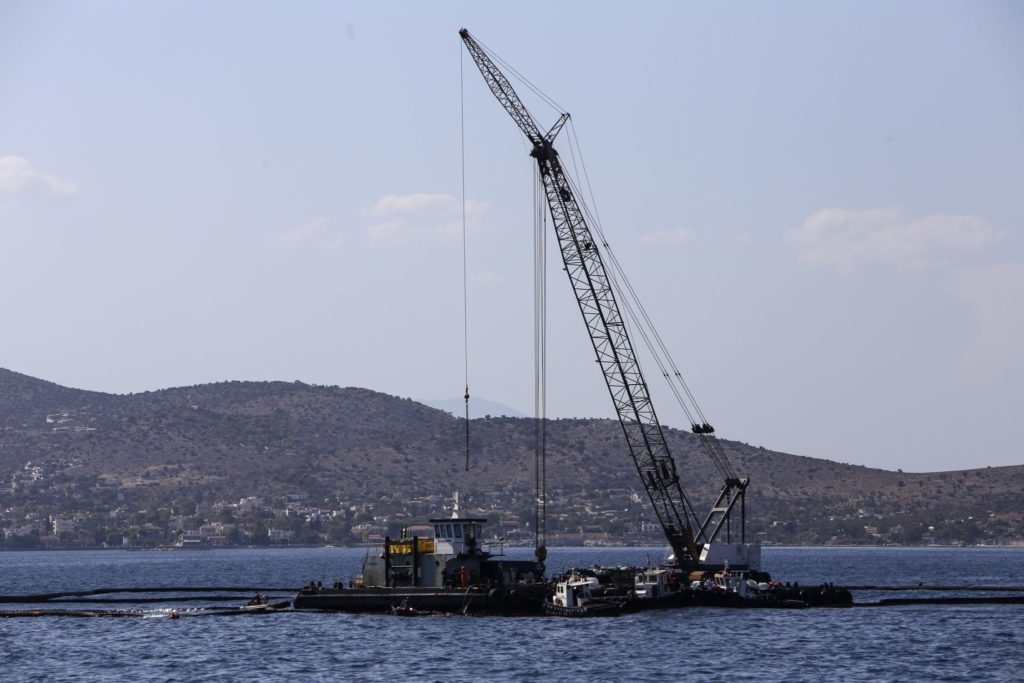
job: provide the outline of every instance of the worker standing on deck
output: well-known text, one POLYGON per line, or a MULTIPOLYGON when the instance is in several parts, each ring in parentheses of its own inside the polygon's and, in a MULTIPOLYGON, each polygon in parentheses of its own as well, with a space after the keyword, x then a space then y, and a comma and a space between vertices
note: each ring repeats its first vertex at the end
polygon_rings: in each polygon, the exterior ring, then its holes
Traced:
POLYGON ((466 588, 468 585, 468 581, 469 575, 464 565, 462 565, 458 573, 458 576, 461 587, 466 588))

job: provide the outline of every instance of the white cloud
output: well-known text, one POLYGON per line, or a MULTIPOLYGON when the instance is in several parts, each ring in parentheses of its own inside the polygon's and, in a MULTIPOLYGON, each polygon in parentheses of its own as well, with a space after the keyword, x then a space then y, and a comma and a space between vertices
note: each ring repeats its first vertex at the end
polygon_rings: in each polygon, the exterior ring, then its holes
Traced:
POLYGON ((968 349, 965 364, 972 371, 996 370, 1002 372, 1013 370, 1020 372, 1024 355, 1024 269, 1023 264, 1003 264, 966 270, 959 273, 951 289, 954 294, 974 307, 976 315, 976 329, 968 349))
POLYGON ((669 246, 678 246, 690 242, 693 238, 693 233, 685 227, 671 230, 662 230, 648 233, 640 237, 640 242, 646 244, 653 244, 669 246))
POLYGON ((15 194, 35 190, 39 190, 53 194, 72 195, 77 193, 78 187, 75 182, 59 177, 55 175, 34 170, 26 159, 21 156, 0 156, 0 193, 15 194))
POLYGON ((843 272, 851 272, 867 264, 881 263, 900 268, 917 268, 949 263, 966 253, 979 250, 996 242, 1001 235, 982 218, 971 216, 936 214, 910 221, 902 219, 896 210, 889 208, 857 211, 834 208, 820 211, 808 218, 802 226, 789 232, 786 238, 802 247, 801 260, 812 265, 833 267, 843 272))
POLYGON ((320 217, 310 221, 307 223, 278 234, 277 237, 284 242, 306 242, 318 238, 322 233, 327 222, 325 218, 320 217))
POLYGON ((347 235, 343 232, 339 231, 333 236, 325 240, 322 244, 323 247, 329 250, 336 250, 342 248, 347 242, 347 235))
MULTIPOLYGON (((389 242, 408 242, 417 241, 440 242, 458 239, 462 233, 462 203, 453 196, 448 194, 413 193, 406 195, 388 195, 381 198, 372 206, 363 211, 364 215, 379 220, 366 228, 370 247, 389 242)), ((466 200, 466 216, 470 217, 481 213, 489 207, 482 202, 466 200)))
POLYGON ((302 225, 274 235, 277 241, 288 244, 312 244, 328 250, 335 250, 341 248, 346 242, 345 232, 339 231, 332 234, 328 233, 327 228, 329 221, 323 217, 318 217, 302 225))
POLYGON ((397 220, 390 220, 370 226, 367 230, 369 241, 371 246, 398 238, 401 234, 402 228, 401 222, 397 220))
MULTIPOLYGON (((458 213, 461 209, 459 201, 453 196, 448 194, 413 193, 406 195, 387 195, 378 200, 375 205, 365 210, 363 214, 374 217, 384 217, 399 214, 411 214, 422 213, 426 211, 437 210, 448 213, 458 213)), ((479 213, 487 208, 487 204, 467 199, 466 206, 467 214, 479 213)))

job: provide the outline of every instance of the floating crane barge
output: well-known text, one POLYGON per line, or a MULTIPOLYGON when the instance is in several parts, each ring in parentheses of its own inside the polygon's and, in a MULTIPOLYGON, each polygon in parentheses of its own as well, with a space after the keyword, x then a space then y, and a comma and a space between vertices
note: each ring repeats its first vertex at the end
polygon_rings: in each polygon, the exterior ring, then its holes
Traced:
MULTIPOLYGON (((723 476, 724 483, 710 511, 701 521, 685 493, 622 314, 615 281, 602 255, 609 244, 595 237, 587 223, 587 213, 563 167, 553 142, 571 117, 563 112, 545 133, 486 50, 463 27, 459 35, 492 93, 528 139, 551 217, 561 257, 618 418, 629 452, 672 551, 667 569, 573 570, 552 585, 543 580, 546 551, 539 532, 535 562, 503 560, 486 553, 476 545, 482 518, 432 519, 434 538, 406 537, 385 540, 382 554, 367 555, 359 585, 326 589, 312 586, 296 595, 295 607, 355 611, 385 611, 401 603, 403 609, 452 612, 539 613, 580 616, 665 607, 712 605, 747 607, 787 607, 820 604, 846 605, 851 603, 849 592, 824 590, 806 594, 774 584, 760 569, 760 545, 745 540, 745 495, 750 479, 739 477, 670 358, 671 375, 659 359, 658 363, 704 447, 723 476), (733 526, 738 529, 738 541, 733 540, 733 526)), ((625 308, 650 328, 654 338, 661 342, 638 301, 634 309, 625 308)), ((626 280, 626 293, 636 296, 626 280)))
POLYGON ((430 519, 435 537, 407 536, 385 540, 381 551, 366 554, 361 575, 346 588, 339 583, 327 588, 316 585, 305 586, 293 599, 294 608, 349 612, 412 614, 456 613, 461 614, 587 616, 610 615, 656 609, 702 606, 761 608, 787 608, 817 606, 845 606, 851 604, 850 593, 842 589, 785 587, 767 582, 768 576, 757 572, 705 571, 700 580, 688 580, 692 573, 668 568, 595 567, 569 571, 558 581, 545 580, 543 561, 515 560, 483 550, 477 542, 484 519, 459 516, 457 509, 451 518, 430 519))

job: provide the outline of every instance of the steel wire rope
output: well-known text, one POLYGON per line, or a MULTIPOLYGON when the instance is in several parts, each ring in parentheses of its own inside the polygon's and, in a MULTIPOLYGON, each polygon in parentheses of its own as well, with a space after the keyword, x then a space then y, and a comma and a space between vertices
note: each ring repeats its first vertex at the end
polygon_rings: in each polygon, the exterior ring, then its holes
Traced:
POLYGON ((583 175, 594 207, 592 215, 588 206, 583 207, 587 214, 595 225, 595 230, 599 234, 612 262, 614 270, 618 273, 625 285, 626 291, 636 304, 660 349, 665 356, 672 373, 678 381, 689 399, 694 411, 700 418, 700 422, 707 422, 705 417, 677 366, 661 336, 642 303, 636 291, 606 239, 604 233, 589 177, 575 131, 570 119, 571 131, 576 149, 570 144, 574 165, 576 164, 576 154, 579 154, 580 165, 583 170, 583 175))
MULTIPOLYGON (((607 273, 614 290, 626 293, 627 297, 619 297, 626 312, 627 335, 631 326, 639 331, 640 335, 659 368, 678 404, 692 425, 708 425, 707 420, 632 284, 610 246, 601 223, 594 194, 571 116, 568 120, 571 134, 569 145, 574 167, 578 176, 580 167, 594 210, 592 214, 586 202, 578 201, 578 205, 593 225, 609 257, 612 267, 607 273), (689 401, 689 407, 677 389, 676 384, 680 386, 689 401), (579 155, 579 168, 576 161, 577 150, 579 155), (700 420, 692 419, 695 413, 700 420)), ((736 479, 730 460, 713 434, 698 433, 702 444, 715 465, 726 479, 736 479)), ((477 41, 481 48, 491 59, 505 67, 523 84, 560 115, 566 110, 521 74, 510 64, 485 45, 477 41)), ((566 179, 580 198, 584 196, 582 190, 569 173, 565 173, 566 179)), ((540 129, 530 113, 530 118, 536 128, 540 129)), ((695 520, 697 516, 689 509, 695 520)))
MULTIPOLYGON (((654 348, 648 335, 648 331, 640 322, 628 299, 624 299, 623 306, 627 312, 628 319, 627 324, 631 329, 635 328, 645 343, 666 382, 677 401, 689 420, 693 423, 693 419, 675 384, 671 381, 662 359, 654 348)), ((701 439, 708 451, 710 457, 723 476, 727 479, 734 479, 736 475, 732 472, 731 465, 724 459, 720 448, 716 448, 708 439, 710 435, 700 434, 701 439)))
POLYGON ((574 168, 576 164, 576 155, 579 154, 579 164, 593 207, 593 215, 587 205, 583 205, 584 210, 591 219, 613 263, 614 269, 618 271, 628 290, 628 294, 633 298, 643 315, 655 338, 667 359, 675 377, 679 380, 693 407, 702 422, 706 422, 703 413, 688 387, 666 346, 648 314, 633 286, 606 239, 593 191, 574 125, 570 118, 569 123, 571 137, 570 148, 573 158, 574 168))
MULTIPOLYGON (((535 544, 540 548, 546 541, 546 265, 547 261, 545 233, 546 229, 543 194, 543 185, 537 164, 531 162, 535 178, 533 185, 534 259, 534 310, 535 460, 535 544)), ((474 39, 489 58, 505 67, 519 81, 557 112, 561 114, 561 108, 558 104, 491 49, 479 41, 474 39)), ((538 132, 540 127, 528 109, 524 111, 538 132)), ((530 152, 530 145, 520 136, 520 141, 525 151, 530 152)))
MULTIPOLYGON (((633 336, 631 325, 635 328, 643 339, 663 374, 667 378, 661 358, 648 337, 647 332, 639 318, 633 310, 628 297, 615 296, 617 300, 626 313, 622 321, 627 336, 633 336)), ((701 524, 688 498, 680 486, 681 501, 683 505, 683 514, 693 522, 692 528, 701 529, 701 524)), ((563 169, 563 175, 575 195, 582 198, 583 194, 580 188, 570 173, 563 169)), ((615 271, 605 268, 605 274, 612 289, 613 297, 616 290, 622 290, 616 279, 615 271)), ((596 226, 595 218, 589 211, 585 202, 577 200, 576 204, 596 226)), ((683 410, 688 413, 687 406, 670 381, 669 386, 683 410)), ((723 465, 712 451, 708 453, 717 467, 724 472, 723 465)), ((570 152, 572 156, 574 168, 576 165, 575 152, 570 141, 570 152)), ((620 267, 620 274, 624 277, 620 267)))
MULTIPOLYGON (((669 375, 658 351, 654 346, 629 297, 619 297, 620 302, 626 313, 627 332, 634 328, 638 332, 651 354, 665 379, 669 380, 669 375)), ((624 287, 619 284, 620 277, 625 278, 620 266, 611 268, 607 273, 614 290, 624 291, 624 287)), ((673 383, 669 381, 669 386, 681 408, 689 420, 693 422, 691 411, 673 383)), ((602 237, 602 244, 606 247, 606 251, 615 266, 617 262, 601 231, 597 230, 598 234, 602 237)), ((590 211, 586 204, 580 203, 581 207, 597 228, 599 224, 594 215, 590 211)), ((582 194, 581 189, 569 174, 566 174, 567 180, 578 194, 582 194)), ((570 143, 570 151, 577 176, 579 172, 577 165, 576 153, 570 143)), ((638 300, 634 292, 632 300, 638 300)))
POLYGON ((465 391, 464 395, 465 407, 465 471, 469 472, 470 462, 470 450, 469 373, 468 312, 467 238, 466 182, 465 137, 464 71, 464 52, 460 41, 459 45, 460 63, 460 136, 461 176, 462 251, 463 319, 465 391))
MULTIPOLYGON (((541 463, 542 467, 541 480, 541 520, 546 544, 546 441, 547 421, 546 412, 547 396, 546 381, 547 359, 547 215, 542 204, 540 210, 541 262, 541 273, 542 297, 541 301, 543 333, 541 340, 541 355, 543 367, 542 401, 543 405, 542 424, 542 456, 541 463)), ((539 178, 539 190, 542 184, 539 178)))
POLYGON ((570 130, 575 146, 570 141, 570 150, 573 156, 574 168, 576 164, 576 155, 579 154, 579 164, 583 171, 583 175, 593 206, 593 215, 585 204, 583 208, 594 224, 596 231, 601 238, 615 269, 621 277, 629 294, 636 303, 660 348, 665 355, 669 365, 688 397, 696 414, 701 418, 701 422, 707 421, 661 337, 649 316, 638 295, 604 235, 603 226, 600 218, 588 173, 573 123, 570 118, 570 130))
MULTIPOLYGON (((734 479, 728 459, 717 440, 711 433, 698 431, 685 401, 675 388, 677 382, 686 395, 693 410, 700 418, 703 427, 709 427, 702 411, 629 279, 607 241, 597 210, 589 177, 580 148, 580 163, 583 168, 583 175, 594 206, 595 213, 591 214, 585 202, 579 202, 581 208, 594 225, 597 233, 610 258, 612 269, 607 273, 614 297, 615 288, 628 295, 622 298, 627 316, 623 323, 627 328, 631 325, 640 331, 645 343, 658 364, 680 406, 689 418, 707 451, 727 479, 734 479), (662 361, 655 346, 659 347, 666 360, 662 361), (672 378, 664 367, 666 363, 672 371, 672 378)), ((480 44, 480 50, 510 71, 514 77, 559 114, 565 109, 522 75, 510 64, 484 45, 480 44)), ((540 129, 532 115, 527 109, 525 113, 536 132, 540 133, 540 129)), ((572 136, 579 147, 574 124, 569 120, 572 136)), ((572 179, 566 173, 568 182, 573 185, 572 179)), ((687 504, 691 516, 697 517, 687 504)), ((582 198, 582 193, 577 186, 576 191, 582 198)), ((540 141, 530 139, 535 145, 540 141)), ((684 495, 684 503, 688 503, 684 495)), ((497 78, 493 72, 492 77, 497 78)))
MULTIPOLYGON (((622 298, 622 304, 634 326, 639 332, 683 412, 692 424, 707 424, 707 420, 695 399, 666 345, 611 247, 604 233, 589 177, 573 122, 570 117, 569 124, 571 136, 569 143, 570 153, 576 175, 580 176, 580 167, 594 210, 583 202, 579 202, 582 210, 593 224, 612 265, 608 276, 615 288, 628 295, 622 298), (676 388, 677 382, 689 400, 693 412, 676 388), (692 419, 695 413, 700 420, 692 419), (671 371, 671 377, 665 366, 671 371)), ((722 474, 728 479, 736 479, 732 465, 717 439, 712 434, 698 434, 708 453, 722 474)), ((567 173, 568 182, 579 195, 583 196, 582 187, 567 173)))
MULTIPOLYGON (((583 176, 594 210, 593 215, 585 202, 577 202, 593 224, 612 261, 613 270, 617 272, 625 287, 618 286, 614 273, 608 273, 619 291, 626 291, 634 301, 640 313, 639 318, 633 313, 637 329, 643 328, 642 318, 665 357, 673 376, 681 386, 700 422, 706 424, 707 420, 699 406, 656 328, 651 320, 624 270, 610 247, 604 233, 588 173, 582 154, 574 124, 570 116, 568 121, 571 134, 570 149, 574 167, 579 175, 576 158, 578 149, 579 165, 583 171, 583 176)), ((517 79, 559 114, 563 113, 565 109, 490 48, 477 39, 479 46, 491 59, 505 67, 517 79)), ((698 422, 692 418, 691 412, 676 391, 671 378, 659 362, 659 367, 691 424, 698 422)), ((578 194, 583 195, 580 186, 566 173, 568 182, 575 187, 578 194)), ((645 334, 645 342, 652 355, 657 358, 657 353, 645 334)))
MULTIPOLYGON (((539 88, 526 78, 509 63, 498 55, 496 52, 474 37, 474 41, 478 44, 484 53, 494 61, 507 69, 518 80, 539 97, 550 107, 560 114, 566 110, 539 88)), ((540 127, 536 125, 536 121, 534 120, 535 125, 539 131, 540 127)), ((533 120, 532 114, 530 117, 533 120)))
MULTIPOLYGON (((641 303, 639 297, 607 242, 597 221, 586 205, 582 204, 582 209, 595 225, 595 230, 601 238, 613 267, 608 273, 612 285, 621 292, 625 291, 630 296, 620 297, 622 306, 626 311, 628 320, 637 330, 655 361, 680 407, 693 425, 699 422, 706 423, 706 419, 700 411, 674 363, 669 352, 641 303), (694 420, 690 408, 678 391, 659 353, 648 335, 654 336, 657 342, 683 388, 690 397, 694 412, 699 416, 700 420, 694 420), (634 309, 634 305, 640 309, 640 315, 634 309), (619 283, 619 278, 625 282, 624 286, 619 283), (646 324, 641 320, 641 316, 646 320, 646 324)), ((737 479, 736 475, 728 458, 717 439, 713 435, 706 433, 698 433, 710 457, 726 479, 737 479)), ((582 194, 581 190, 567 173, 568 180, 578 194, 582 194)), ((575 153, 571 151, 575 163, 575 153)))
POLYGON ((537 262, 538 218, 538 195, 537 182, 538 170, 535 164, 531 164, 533 171, 531 189, 532 204, 531 211, 533 247, 533 327, 534 433, 534 469, 535 479, 534 524, 535 548, 539 548, 541 543, 540 530, 540 481, 541 469, 540 460, 541 456, 540 441, 540 396, 539 392, 540 380, 539 343, 537 262))
POLYGON ((546 198, 539 168, 536 164, 532 164, 534 170, 533 199, 534 275, 534 358, 535 476, 536 493, 535 506, 535 535, 538 551, 546 542, 546 311, 546 279, 547 265, 546 242, 546 198))
POLYGON ((538 189, 540 172, 536 164, 530 164, 532 171, 532 203, 530 217, 532 223, 534 243, 534 339, 534 547, 538 550, 541 546, 541 383, 540 336, 541 332, 538 315, 538 276, 537 261, 540 202, 538 189))

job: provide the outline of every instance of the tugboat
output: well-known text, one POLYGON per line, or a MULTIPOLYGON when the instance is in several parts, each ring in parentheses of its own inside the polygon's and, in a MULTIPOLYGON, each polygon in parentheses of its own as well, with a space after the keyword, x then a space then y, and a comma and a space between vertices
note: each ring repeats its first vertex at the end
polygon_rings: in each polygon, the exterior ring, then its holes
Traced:
POLYGON ((576 572, 570 572, 568 576, 556 583, 555 592, 544 603, 544 612, 549 615, 567 617, 612 616, 621 614, 627 598, 617 597, 596 597, 592 592, 600 586, 597 578, 592 576, 585 577, 576 572))
POLYGON ((391 612, 394 605, 405 605, 419 612, 519 614, 541 614, 549 585, 543 581, 544 566, 541 560, 513 560, 501 555, 495 556, 483 549, 480 540, 485 518, 461 516, 457 500, 451 518, 431 518, 429 527, 405 527, 398 539, 385 538, 383 547, 368 553, 364 559, 361 576, 348 588, 337 582, 333 588, 307 587, 296 594, 294 608, 355 612, 391 612))

